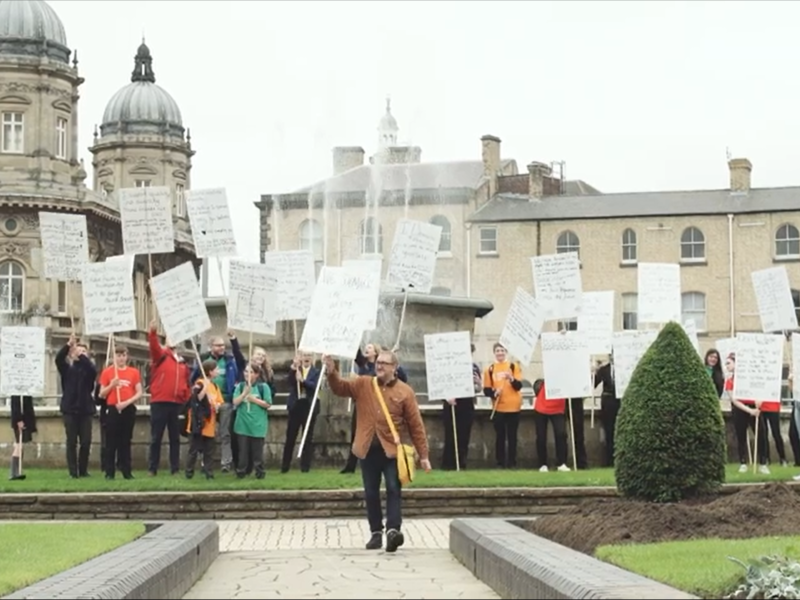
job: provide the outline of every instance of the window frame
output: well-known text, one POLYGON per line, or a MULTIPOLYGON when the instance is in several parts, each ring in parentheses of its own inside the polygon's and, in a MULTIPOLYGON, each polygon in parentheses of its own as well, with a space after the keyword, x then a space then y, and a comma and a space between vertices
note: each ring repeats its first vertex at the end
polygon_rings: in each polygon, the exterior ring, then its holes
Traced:
POLYGON ((499 253, 498 249, 499 234, 497 226, 483 226, 478 228, 478 254, 481 256, 497 256, 499 253), (484 238, 484 232, 492 234, 491 238, 484 238), (485 249, 485 244, 487 243, 494 247, 492 249, 485 249))
POLYGON ((686 264, 699 263, 705 263, 707 260, 707 247, 705 235, 701 229, 695 226, 689 226, 682 231, 680 239, 680 263, 686 264), (691 248, 691 256, 684 256, 684 248, 691 248), (696 248, 701 248, 701 256, 696 256, 696 248), (695 234, 699 234, 700 240, 695 239, 695 234), (690 234, 691 240, 684 239, 690 234))
POLYGON ((25 113, 17 111, 2 111, 2 130, 0 130, 0 137, 2 137, 0 144, 0 150, 5 154, 24 154, 25 148, 25 113), (19 131, 18 146, 9 142, 18 140, 15 134, 18 127, 19 131), (15 119, 19 116, 19 120, 15 119))

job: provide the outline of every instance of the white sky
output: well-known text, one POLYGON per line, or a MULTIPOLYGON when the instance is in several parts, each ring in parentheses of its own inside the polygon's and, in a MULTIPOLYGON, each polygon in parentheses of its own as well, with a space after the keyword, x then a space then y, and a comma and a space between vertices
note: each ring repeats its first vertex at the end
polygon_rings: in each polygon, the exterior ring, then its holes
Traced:
POLYGON ((134 55, 143 33, 152 52, 157 82, 177 100, 197 152, 192 173, 193 188, 226 186, 242 257, 258 260, 257 210, 251 205, 261 194, 286 192, 327 177, 331 170, 331 149, 337 145, 363 145, 369 155, 375 150, 376 128, 388 93, 400 128, 400 141, 422 146, 422 161, 480 159, 480 135, 491 133, 503 139, 503 158, 516 158, 523 172, 528 161, 565 160, 567 177, 583 179, 604 192, 728 187, 726 148, 754 162, 753 184, 760 187, 798 184, 800 79, 795 68, 800 62, 800 42, 796 34, 800 5, 793 2, 500 2, 437 2, 117 1, 111 2, 50 0, 66 27, 69 46, 79 51, 81 75, 86 78, 80 103, 81 147, 87 147, 109 97, 129 81, 134 55))

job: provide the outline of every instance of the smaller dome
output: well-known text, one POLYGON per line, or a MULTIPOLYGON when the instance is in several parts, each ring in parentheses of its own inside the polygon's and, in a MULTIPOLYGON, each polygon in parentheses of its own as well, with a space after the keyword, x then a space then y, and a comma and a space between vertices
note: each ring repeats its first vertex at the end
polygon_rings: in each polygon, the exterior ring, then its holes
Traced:
POLYGON ((391 103, 389 98, 387 98, 386 103, 386 112, 382 117, 379 122, 379 130, 383 132, 389 132, 393 131, 395 132, 399 130, 397 122, 395 118, 391 113, 391 103))
POLYGON ((31 48, 30 42, 46 42, 45 54, 54 59, 68 63, 70 54, 67 44, 67 38, 64 26, 57 14, 44 0, 0 0, 0 55, 41 55, 41 47, 31 48))

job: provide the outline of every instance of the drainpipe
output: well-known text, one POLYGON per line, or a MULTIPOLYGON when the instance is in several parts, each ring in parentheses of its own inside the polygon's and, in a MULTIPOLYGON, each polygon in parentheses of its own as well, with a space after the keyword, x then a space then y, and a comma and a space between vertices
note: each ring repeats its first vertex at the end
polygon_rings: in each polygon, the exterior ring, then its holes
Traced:
POLYGON ((734 215, 729 213, 727 216, 728 218, 728 231, 729 273, 729 300, 730 322, 730 337, 735 337, 735 298, 734 265, 733 221, 734 215))
POLYGON ((471 298, 471 257, 472 259, 471 250, 471 223, 465 224, 466 234, 466 240, 465 244, 466 248, 466 294, 468 298, 471 298))

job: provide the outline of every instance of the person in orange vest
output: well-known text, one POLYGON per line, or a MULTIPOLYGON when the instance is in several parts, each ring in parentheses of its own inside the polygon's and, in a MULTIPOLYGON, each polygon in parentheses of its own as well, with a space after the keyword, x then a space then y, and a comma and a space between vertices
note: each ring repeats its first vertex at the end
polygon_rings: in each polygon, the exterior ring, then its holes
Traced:
POLYGON ((483 376, 484 395, 490 398, 493 404, 493 421, 495 432, 495 455, 498 468, 515 468, 517 459, 517 437, 522 405, 522 370, 518 363, 514 363, 507 360, 507 349, 499 343, 495 343, 493 347, 495 362, 486 369, 483 376))
POLYGON ((218 373, 218 362, 212 359, 208 359, 202 363, 203 375, 195 383, 192 390, 186 422, 190 443, 187 459, 185 475, 188 480, 194 476, 194 471, 198 455, 202 455, 202 470, 207 479, 213 479, 213 458, 217 421, 217 414, 224 401, 222 394, 217 385, 213 381, 218 373))

